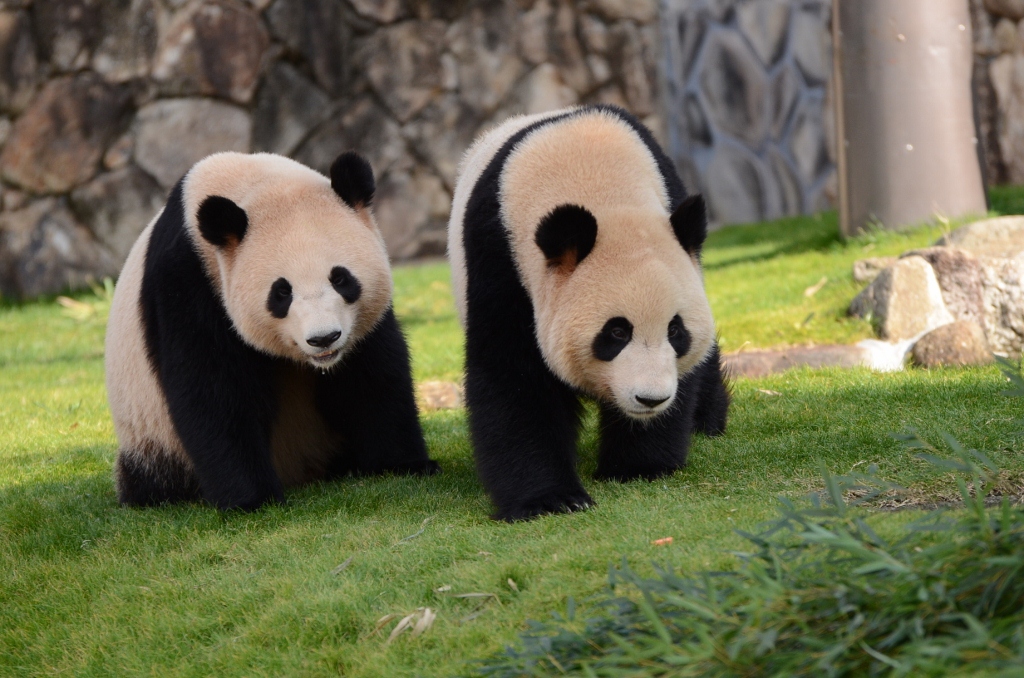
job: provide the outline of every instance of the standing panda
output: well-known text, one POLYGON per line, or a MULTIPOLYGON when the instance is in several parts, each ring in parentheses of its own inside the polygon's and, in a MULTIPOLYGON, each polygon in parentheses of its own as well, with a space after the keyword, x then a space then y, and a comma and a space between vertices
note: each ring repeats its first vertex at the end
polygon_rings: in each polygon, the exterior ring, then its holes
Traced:
POLYGON ((106 384, 119 447, 115 471, 118 496, 123 505, 149 505, 202 498, 222 509, 251 509, 284 499, 283 488, 349 473, 435 473, 439 466, 428 458, 417 414, 407 347, 391 307, 392 282, 385 248, 370 209, 375 186, 370 164, 354 153, 343 154, 332 164, 330 179, 290 159, 270 154, 218 153, 198 162, 174 188, 163 210, 143 232, 129 254, 114 294, 106 338, 106 384))
POLYGON ((712 316, 703 286, 700 253, 706 234, 705 206, 700 195, 688 197, 675 170, 648 130, 625 111, 611 106, 588 106, 510 119, 477 140, 464 158, 454 196, 448 243, 457 308, 466 331, 466 401, 478 472, 497 509, 496 518, 510 521, 585 508, 593 503, 575 471, 575 448, 581 413, 580 395, 595 399, 599 405, 601 438, 596 478, 622 480, 659 477, 685 466, 692 430, 715 436, 724 432, 729 399, 722 372, 712 316))

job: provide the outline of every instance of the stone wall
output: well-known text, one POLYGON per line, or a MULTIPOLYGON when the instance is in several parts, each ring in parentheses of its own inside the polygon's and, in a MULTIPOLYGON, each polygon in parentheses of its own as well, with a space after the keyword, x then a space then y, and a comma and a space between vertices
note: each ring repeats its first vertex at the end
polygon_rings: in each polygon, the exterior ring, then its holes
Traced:
POLYGON ((671 151, 688 186, 705 193, 714 219, 720 223, 750 222, 828 209, 835 203, 837 189, 834 162, 834 121, 830 102, 831 58, 831 0, 663 0, 664 60, 671 151))
POLYGON ((193 162, 216 150, 269 151, 289 155, 324 172, 339 151, 354 148, 369 156, 378 177, 377 215, 394 259, 441 254, 457 163, 478 130, 513 113, 540 111, 578 102, 610 102, 626 106, 660 132, 657 62, 658 0, 2 0, 0 12, 0 294, 24 298, 80 285, 88 278, 116 274, 134 239, 163 203, 169 189, 193 162))
POLYGON ((974 82, 986 180, 990 185, 1003 183, 1024 184, 1024 0, 971 0, 975 50, 974 82))

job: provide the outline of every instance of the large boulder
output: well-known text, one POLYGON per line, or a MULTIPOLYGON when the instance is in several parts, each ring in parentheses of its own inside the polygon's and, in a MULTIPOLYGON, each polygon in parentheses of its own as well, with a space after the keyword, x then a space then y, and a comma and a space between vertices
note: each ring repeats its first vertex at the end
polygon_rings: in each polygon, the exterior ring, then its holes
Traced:
POLYGON ((253 115, 253 150, 267 151, 286 155, 290 155, 315 126, 327 119, 333 113, 329 97, 297 69, 286 62, 281 61, 274 64, 268 71, 256 97, 256 105, 253 115))
POLYGON ((269 45, 269 37, 259 16, 243 3, 236 0, 218 0, 189 6, 162 35, 153 68, 153 76, 164 93, 175 95, 211 95, 245 104, 250 100, 256 87, 264 53, 269 45))
POLYGON ((35 43, 28 14, 23 11, 0 11, 0 110, 17 113, 23 110, 30 102, 40 75, 35 43))
POLYGON ((869 319, 876 324, 880 337, 889 341, 908 340, 954 320, 945 304, 938 281, 932 268, 926 260, 918 256, 912 256, 900 260, 880 273, 878 277, 853 300, 850 307, 851 315, 869 319))
POLYGON ((1024 216, 1005 216, 1002 217, 977 221, 959 228, 940 238, 935 244, 939 246, 954 246, 970 252, 974 255, 1007 258, 1013 258, 1024 252, 1024 216))
POLYGON ((5 180, 36 193, 62 193, 92 178, 99 169, 99 163, 108 145, 121 134, 128 123, 132 103, 131 92, 125 87, 110 85, 94 73, 84 72, 78 75, 58 78, 49 82, 26 111, 18 118, 0 157, 0 172, 5 180))
POLYGON ((253 122, 245 111, 234 106, 206 99, 167 99, 154 102, 140 109, 136 118, 136 138, 135 161, 166 189, 174 185, 192 165, 206 156, 219 151, 249 152, 253 122))
POLYGON ((18 210, 0 214, 0 295, 13 298, 25 298, 54 293, 83 285, 91 278, 115 274, 118 266, 111 256, 96 244, 88 230, 77 221, 61 199, 45 198, 18 210))
POLYGON ((969 321, 957 321, 928 332, 915 343, 912 352, 912 357, 915 364, 925 367, 934 367, 946 365, 983 365, 993 362, 993 356, 984 331, 977 323, 969 321))
POLYGON ((366 64, 366 75, 375 92, 385 103, 400 123, 405 123, 427 105, 432 99, 440 94, 442 87, 442 74, 441 57, 446 26, 442 21, 406 21, 378 30, 362 45, 360 62, 366 64))
POLYGON ((1024 288, 1021 283, 1024 279, 1024 263, 1019 259, 1012 259, 989 257, 979 257, 984 297, 984 327, 992 350, 998 354, 1016 357, 1021 355, 1024 344, 1024 288))
POLYGON ((272 33, 292 51, 305 57, 311 65, 313 74, 318 84, 330 94, 339 95, 343 93, 352 69, 351 54, 352 35, 350 26, 343 15, 344 9, 342 0, 277 0, 264 12, 272 33))
POLYGON ((856 282, 861 283, 871 283, 885 269, 892 265, 897 261, 897 257, 871 257, 855 261, 853 265, 853 277, 856 282))
POLYGON ((982 324, 984 315, 981 267, 977 258, 967 250, 954 247, 937 246, 905 252, 902 257, 920 256, 930 264, 937 278, 946 306, 955 319, 982 324))
POLYGON ((70 197, 71 208, 79 219, 88 226, 99 241, 111 254, 117 266, 122 265, 137 237, 164 204, 165 192, 153 179, 134 165, 130 165, 121 169, 101 175, 91 182, 74 190, 70 197))

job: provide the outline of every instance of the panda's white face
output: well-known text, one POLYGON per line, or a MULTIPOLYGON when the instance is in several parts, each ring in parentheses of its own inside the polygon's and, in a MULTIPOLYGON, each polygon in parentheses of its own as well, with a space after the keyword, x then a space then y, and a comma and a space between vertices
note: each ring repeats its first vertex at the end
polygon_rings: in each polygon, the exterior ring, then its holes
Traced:
POLYGON ((325 370, 337 365, 353 345, 370 331, 387 308, 392 288, 388 262, 375 230, 341 205, 337 205, 338 214, 311 215, 302 211, 292 215, 292 222, 287 231, 274 228, 264 234, 265 242, 254 232, 250 243, 243 241, 232 267, 237 273, 225 282, 225 291, 236 327, 248 342, 265 351, 325 370))
POLYGON ((650 420, 674 405, 679 380, 704 359, 711 347, 714 335, 713 322, 697 268, 688 257, 678 257, 673 266, 658 260, 637 261, 629 257, 610 257, 602 261, 602 253, 595 252, 564 281, 557 295, 563 300, 547 306, 552 316, 540 320, 538 327, 548 328, 547 335, 539 337, 545 356, 550 356, 552 365, 564 378, 604 401, 612 403, 625 415, 638 420, 650 420))

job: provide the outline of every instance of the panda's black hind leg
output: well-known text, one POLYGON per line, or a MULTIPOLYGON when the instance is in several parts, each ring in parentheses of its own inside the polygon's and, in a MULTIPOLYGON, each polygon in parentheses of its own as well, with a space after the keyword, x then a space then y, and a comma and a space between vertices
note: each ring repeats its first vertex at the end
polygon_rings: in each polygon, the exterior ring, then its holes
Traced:
POLYGON ((115 481, 119 501, 122 505, 133 506, 151 506, 168 503, 198 501, 202 498, 198 480, 193 470, 167 453, 154 453, 150 450, 145 451, 120 449, 115 465, 115 481))
POLYGON ((408 347, 393 310, 389 309, 370 335, 362 339, 337 368, 317 378, 317 407, 327 423, 342 435, 343 448, 328 470, 328 475, 397 473, 404 474, 431 475, 440 471, 440 466, 428 457, 416 406, 408 347))
POLYGON ((695 393, 700 382, 692 374, 679 381, 675 402, 669 410, 650 421, 639 421, 626 416, 613 406, 600 403, 600 428, 601 438, 598 455, 598 464, 595 479, 625 482, 636 479, 650 480, 670 474, 686 465, 694 425, 695 393))

